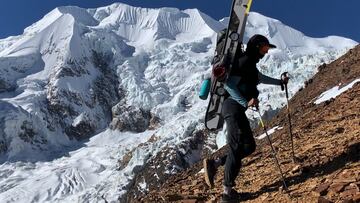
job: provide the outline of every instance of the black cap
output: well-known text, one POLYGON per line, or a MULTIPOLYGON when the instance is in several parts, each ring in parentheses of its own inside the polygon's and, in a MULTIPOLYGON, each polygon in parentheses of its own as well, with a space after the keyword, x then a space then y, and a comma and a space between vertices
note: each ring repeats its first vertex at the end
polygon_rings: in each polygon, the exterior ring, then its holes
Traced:
POLYGON ((259 48, 261 46, 266 45, 270 47, 271 48, 276 48, 276 46, 270 43, 268 39, 264 36, 259 34, 256 34, 250 38, 248 42, 247 46, 257 47, 259 48))

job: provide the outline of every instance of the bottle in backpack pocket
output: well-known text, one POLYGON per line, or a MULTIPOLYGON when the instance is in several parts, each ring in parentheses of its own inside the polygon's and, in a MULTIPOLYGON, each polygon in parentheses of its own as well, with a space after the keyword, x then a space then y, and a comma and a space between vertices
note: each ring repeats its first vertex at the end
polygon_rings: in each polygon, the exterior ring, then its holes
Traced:
POLYGON ((205 100, 207 99, 210 89, 211 83, 211 78, 208 78, 204 80, 201 86, 199 95, 200 99, 205 100))

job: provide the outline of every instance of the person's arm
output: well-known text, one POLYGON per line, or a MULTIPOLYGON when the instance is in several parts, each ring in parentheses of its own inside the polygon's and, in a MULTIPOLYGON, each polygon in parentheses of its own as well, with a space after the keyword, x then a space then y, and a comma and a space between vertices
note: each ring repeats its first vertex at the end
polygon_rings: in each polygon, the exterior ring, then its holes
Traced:
POLYGON ((241 78, 242 77, 234 76, 230 76, 225 84, 225 90, 230 94, 231 98, 238 102, 238 103, 246 108, 248 107, 248 103, 247 101, 242 95, 238 89, 237 86, 241 78))
POLYGON ((281 80, 273 78, 270 77, 263 74, 259 72, 258 71, 259 82, 264 84, 277 85, 282 85, 282 84, 281 80))

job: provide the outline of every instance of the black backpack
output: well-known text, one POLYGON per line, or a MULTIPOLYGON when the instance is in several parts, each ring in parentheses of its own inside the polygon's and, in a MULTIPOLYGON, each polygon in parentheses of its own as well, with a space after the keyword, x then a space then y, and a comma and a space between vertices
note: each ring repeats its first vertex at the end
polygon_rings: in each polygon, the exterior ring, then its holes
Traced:
MULTIPOLYGON (((230 70, 229 66, 230 60, 229 51, 227 56, 226 54, 225 56, 225 50, 223 50, 225 46, 226 40, 227 29, 226 28, 217 33, 217 41, 214 56, 211 63, 213 67, 212 70, 212 76, 219 82, 225 82, 229 74, 229 70, 230 70)), ((240 56, 240 54, 243 54, 242 46, 240 44, 236 52, 236 57, 240 56)))

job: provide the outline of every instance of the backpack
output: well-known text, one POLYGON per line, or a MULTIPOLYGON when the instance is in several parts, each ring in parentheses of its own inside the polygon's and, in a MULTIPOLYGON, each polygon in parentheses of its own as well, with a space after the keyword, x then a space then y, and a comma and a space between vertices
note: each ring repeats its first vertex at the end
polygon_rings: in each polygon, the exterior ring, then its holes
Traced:
MULTIPOLYGON (((224 54, 226 50, 223 50, 225 46, 226 42, 227 29, 226 28, 217 33, 217 39, 215 51, 211 64, 213 66, 212 71, 212 75, 215 80, 219 82, 225 82, 229 74, 230 58, 230 52, 227 53, 229 54, 224 54)), ((243 54, 242 46, 240 43, 236 51, 236 57, 240 55, 238 54, 243 54)))

